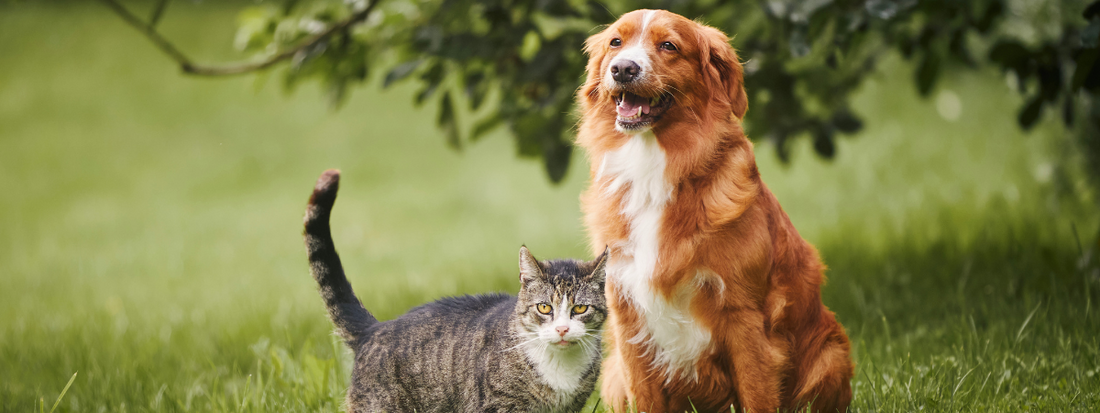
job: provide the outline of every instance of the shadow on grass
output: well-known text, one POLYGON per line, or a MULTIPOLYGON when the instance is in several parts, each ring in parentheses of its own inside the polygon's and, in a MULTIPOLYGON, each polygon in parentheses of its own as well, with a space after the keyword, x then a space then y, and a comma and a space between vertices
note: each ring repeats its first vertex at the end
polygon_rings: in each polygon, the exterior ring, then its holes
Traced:
POLYGON ((1100 298, 1100 250, 1093 222, 1088 232, 1055 216, 1047 222, 1004 220, 994 211, 976 220, 947 216, 925 223, 949 235, 922 237, 928 227, 914 230, 916 236, 896 236, 878 245, 849 245, 840 240, 822 243, 823 255, 831 268, 823 299, 846 326, 853 343, 858 375, 853 382, 855 411, 995 411, 1003 409, 1036 409, 1042 411, 1092 411, 1100 402, 1100 314, 1095 307, 1100 298), (954 228, 966 228, 967 233, 951 233, 954 228))

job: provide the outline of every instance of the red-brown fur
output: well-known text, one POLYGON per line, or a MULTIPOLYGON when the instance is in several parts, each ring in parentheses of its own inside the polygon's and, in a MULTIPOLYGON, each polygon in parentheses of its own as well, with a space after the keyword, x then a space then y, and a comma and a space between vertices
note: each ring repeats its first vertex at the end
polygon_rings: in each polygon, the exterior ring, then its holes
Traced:
MULTIPOLYGON (((815 249, 800 237, 776 199, 759 178, 751 143, 742 130, 741 120, 747 109, 740 62, 724 33, 669 12, 659 11, 647 27, 654 78, 643 90, 672 90, 676 101, 651 128, 668 162, 663 175, 674 191, 660 219, 658 260, 650 283, 659 296, 670 297, 675 288, 691 279, 699 268, 712 270, 720 279, 698 287, 690 304, 690 315, 711 332, 710 349, 694 362, 699 379, 663 375, 652 368, 654 353, 650 343, 627 341, 646 327, 636 306, 620 296, 619 286, 609 276, 607 295, 611 312, 607 325, 611 352, 603 367, 602 398, 620 413, 629 405, 650 413, 690 411, 693 406, 701 412, 740 410, 756 412, 810 408, 814 411, 846 411, 851 397, 850 382, 853 372, 848 339, 842 327, 819 299, 824 267, 815 249), (670 53, 657 47, 662 41, 672 41, 679 50, 670 53)), ((619 248, 630 232, 630 221, 621 211, 625 189, 611 195, 604 190, 607 178, 597 176, 602 157, 620 147, 629 137, 615 129, 614 86, 604 77, 616 50, 608 46, 611 38, 639 36, 643 10, 628 13, 608 28, 587 40, 587 81, 577 95, 584 112, 577 142, 588 151, 593 182, 582 198, 585 220, 596 254, 610 244, 613 260, 624 259, 619 248)))

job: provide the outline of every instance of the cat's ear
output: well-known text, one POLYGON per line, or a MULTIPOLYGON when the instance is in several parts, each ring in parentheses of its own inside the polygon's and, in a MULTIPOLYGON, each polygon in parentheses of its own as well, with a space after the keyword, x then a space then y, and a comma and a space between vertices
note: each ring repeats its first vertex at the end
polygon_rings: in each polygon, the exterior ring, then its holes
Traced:
POLYGON ((604 283, 606 276, 606 265, 609 258, 609 247, 605 246, 604 252, 594 260, 595 264, 591 273, 586 278, 592 281, 600 283, 604 283))
POLYGON ((519 255, 520 277, 521 281, 525 283, 538 278, 543 278, 543 271, 540 265, 525 246, 521 246, 519 255))

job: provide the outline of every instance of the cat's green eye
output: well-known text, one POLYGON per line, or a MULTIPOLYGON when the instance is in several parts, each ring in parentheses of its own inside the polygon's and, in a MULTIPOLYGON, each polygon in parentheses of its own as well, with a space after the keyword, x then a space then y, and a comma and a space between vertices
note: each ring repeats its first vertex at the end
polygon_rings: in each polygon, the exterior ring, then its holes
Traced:
POLYGON ((552 310, 552 306, 548 304, 544 303, 540 303, 536 305, 536 309, 541 313, 544 314, 550 314, 552 310))
POLYGON ((572 310, 573 314, 581 314, 587 311, 588 307, 587 305, 575 305, 572 310))

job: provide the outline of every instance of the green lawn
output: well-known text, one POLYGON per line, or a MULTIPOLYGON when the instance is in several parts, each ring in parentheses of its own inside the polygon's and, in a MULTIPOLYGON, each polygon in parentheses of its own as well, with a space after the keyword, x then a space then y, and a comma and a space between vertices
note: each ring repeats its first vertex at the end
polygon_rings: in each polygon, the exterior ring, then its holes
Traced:
MULTIPOLYGON (((380 91, 376 83, 357 89, 342 110, 332 112, 314 84, 285 96, 276 80, 185 78, 142 38, 96 4, 52 5, 0 3, 0 357, 0 411, 50 410, 72 375, 78 373, 56 411, 338 411, 347 381, 349 355, 335 340, 309 274, 300 237, 302 211, 314 180, 326 167, 345 172, 333 222, 336 241, 361 300, 380 318, 389 319, 418 304, 447 295, 517 289, 516 251, 525 242, 539 258, 588 255, 577 199, 588 177, 581 153, 563 184, 550 186, 537 162, 515 158, 510 138, 498 132, 460 153, 447 149, 431 110, 413 108, 411 87, 380 91)), ((757 145, 761 173, 804 236, 817 245, 831 269, 823 297, 849 331, 857 364, 854 411, 1095 411, 1100 408, 1100 216, 1095 212, 1100 197, 1080 176, 1067 135, 1052 115, 1031 134, 1021 134, 1013 124, 1020 100, 995 73, 958 72, 940 85, 939 101, 960 100, 961 118, 949 122, 937 110, 936 99, 917 99, 909 67, 892 58, 860 94, 855 105, 867 122, 861 135, 840 141, 835 161, 818 160, 804 140, 796 146, 792 165, 781 165, 767 143, 757 145)), ((174 2, 162 29, 186 50, 206 60, 229 60, 235 9, 210 3, 174 2)))

